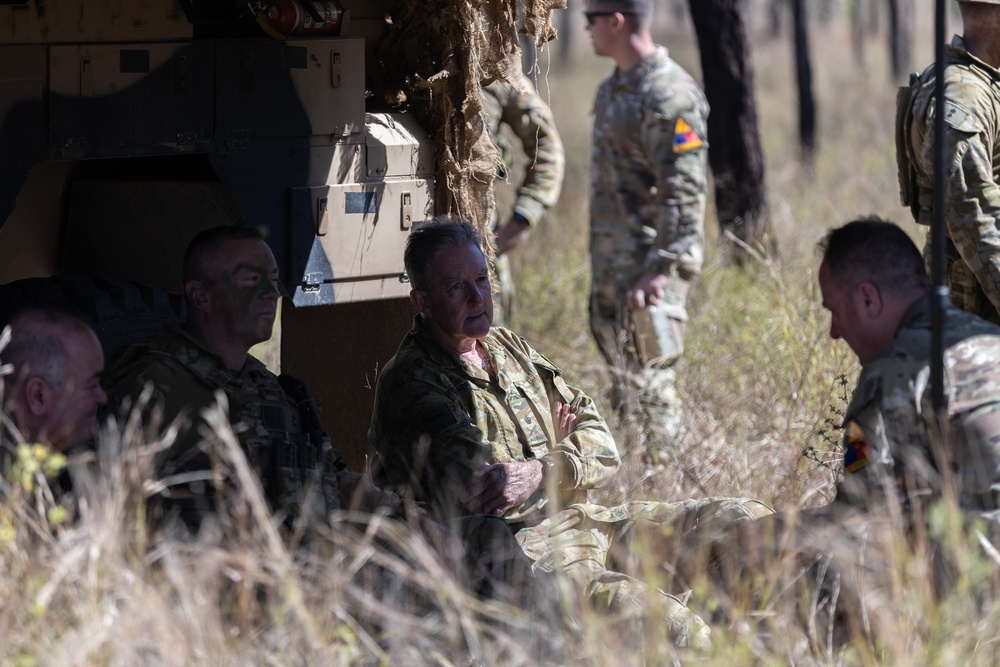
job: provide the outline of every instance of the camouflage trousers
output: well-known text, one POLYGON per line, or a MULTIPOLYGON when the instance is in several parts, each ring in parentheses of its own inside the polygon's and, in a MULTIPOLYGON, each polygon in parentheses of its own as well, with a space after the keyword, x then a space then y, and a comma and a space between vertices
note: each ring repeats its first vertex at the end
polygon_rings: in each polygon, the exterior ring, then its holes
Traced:
POLYGON ((672 445, 679 437, 684 407, 676 388, 676 376, 672 364, 682 355, 687 316, 685 305, 690 283, 674 275, 667 287, 662 303, 639 311, 629 311, 625 305, 625 292, 616 279, 595 280, 592 289, 590 308, 590 326, 598 346, 608 365, 612 376, 612 404, 626 423, 637 427, 645 458, 654 463, 665 463, 671 459, 672 445))
POLYGON ((515 528, 517 539, 537 571, 565 573, 598 608, 622 614, 662 619, 673 642, 678 646, 702 646, 707 644, 710 631, 702 619, 675 596, 664 591, 652 589, 642 581, 655 573, 657 581, 666 581, 668 590, 686 590, 700 568, 712 565, 703 559, 718 558, 711 545, 702 545, 702 531, 709 527, 754 519, 774 513, 769 507, 755 500, 734 498, 708 498, 675 503, 639 502, 608 508, 588 503, 573 505, 537 525, 515 528))

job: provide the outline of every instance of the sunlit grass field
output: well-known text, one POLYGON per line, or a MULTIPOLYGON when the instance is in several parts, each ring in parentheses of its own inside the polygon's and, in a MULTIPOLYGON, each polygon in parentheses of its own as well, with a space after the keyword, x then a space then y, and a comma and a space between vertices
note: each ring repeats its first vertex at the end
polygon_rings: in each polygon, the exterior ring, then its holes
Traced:
MULTIPOLYGON (((196 540, 146 530, 142 498, 149 490, 146 472, 158 439, 131 424, 104 435, 100 458, 106 476, 82 474, 76 481, 82 500, 77 521, 65 521, 40 482, 45 453, 23 451, 20 477, 8 480, 0 518, 0 665, 464 665, 872 664, 905 665, 997 664, 1000 614, 995 585, 1000 556, 980 548, 976 534, 957 530, 945 512, 931 518, 936 541, 960 572, 950 595, 938 603, 930 591, 928 558, 891 538, 872 547, 876 560, 862 568, 872 579, 852 582, 865 601, 848 609, 857 632, 849 643, 830 642, 820 592, 796 561, 783 561, 737 590, 715 590, 708 577, 692 586, 690 606, 713 625, 713 643, 708 651, 676 650, 653 615, 640 628, 567 599, 541 609, 521 609, 471 597, 426 543, 394 524, 376 519, 367 530, 331 527, 288 542, 269 517, 257 487, 249 482, 225 521, 196 540)), ((759 497, 779 511, 820 506, 829 501, 840 466, 838 412, 844 409, 858 366, 844 343, 830 340, 816 285, 816 244, 828 228, 871 213, 897 221, 922 242, 922 235, 898 202, 892 128, 896 83, 889 78, 884 34, 870 35, 863 67, 851 54, 845 3, 839 3, 828 24, 812 26, 813 74, 819 119, 818 149, 810 162, 801 161, 796 141, 796 99, 789 38, 768 36, 763 2, 750 2, 754 53, 774 252, 755 247, 743 267, 729 263, 711 206, 706 224, 708 260, 691 296, 685 357, 677 368, 686 417, 670 463, 648 468, 624 431, 619 439, 626 464, 617 480, 601 492, 607 502, 731 496, 759 497)), ((573 43, 571 63, 542 55, 536 81, 554 110, 568 153, 563 197, 549 219, 513 257, 518 283, 518 309, 511 324, 606 409, 608 376, 586 324, 589 275, 587 208, 591 96, 612 62, 592 56, 585 34, 573 43)), ((700 77, 692 28, 665 11, 656 31, 676 59, 700 77)), ((918 7, 914 69, 931 59, 930 8, 918 7)), ((220 414, 214 415, 233 473, 244 480, 250 475, 220 414)), ((661 579, 664 554, 639 553, 653 586, 661 579)), ((856 543, 832 538, 822 546, 832 553, 856 543)))

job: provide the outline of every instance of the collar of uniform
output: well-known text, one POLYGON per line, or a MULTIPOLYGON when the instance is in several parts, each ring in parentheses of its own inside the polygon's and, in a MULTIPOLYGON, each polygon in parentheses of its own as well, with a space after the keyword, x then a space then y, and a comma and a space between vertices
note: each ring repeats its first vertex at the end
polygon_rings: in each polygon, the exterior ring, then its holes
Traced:
POLYGON ((632 67, 625 71, 619 70, 616 73, 617 84, 630 86, 639 81, 655 66, 660 62, 669 58, 667 47, 657 44, 655 49, 645 56, 639 59, 632 67))
POLYGON ((983 69, 990 73, 994 78, 1000 78, 1000 69, 995 68, 988 64, 969 52, 962 37, 954 34, 952 40, 948 48, 948 50, 952 56, 962 60, 966 60, 973 63, 978 67, 983 69))
POLYGON ((417 314, 414 319, 413 328, 410 333, 434 363, 443 367, 464 368, 462 359, 441 344, 429 330, 421 314, 417 314))
MULTIPOLYGON (((423 320, 422 315, 418 314, 414 320, 414 326, 410 333, 419 343, 433 362, 443 367, 448 367, 460 370, 471 379, 489 380, 488 375, 483 371, 472 364, 467 362, 439 342, 429 330, 423 320)), ((493 362, 502 386, 507 384, 504 371, 507 356, 505 347, 495 340, 495 327, 491 327, 490 332, 481 341, 484 345, 493 362)))
POLYGON ((186 347, 188 352, 193 351, 196 357, 196 361, 189 365, 192 371, 204 378, 208 378, 209 374, 221 371, 234 377, 257 372, 266 369, 265 365, 247 353, 244 365, 239 371, 231 371, 220 357, 208 349, 196 338, 176 324, 170 324, 150 343, 150 350, 166 353, 175 356, 186 347))
POLYGON ((903 329, 929 327, 931 322, 931 295, 929 294, 919 299, 909 307, 902 317, 894 338, 898 336, 903 329))

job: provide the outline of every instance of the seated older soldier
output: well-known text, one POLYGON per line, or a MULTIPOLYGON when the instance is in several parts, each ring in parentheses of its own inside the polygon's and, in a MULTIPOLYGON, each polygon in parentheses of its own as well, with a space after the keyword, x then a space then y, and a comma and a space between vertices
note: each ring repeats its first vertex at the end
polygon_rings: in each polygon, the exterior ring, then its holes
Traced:
MULTIPOLYGON (((107 398, 100 381, 104 366, 104 356, 100 342, 89 325, 69 313, 49 308, 31 308, 14 315, 9 324, 11 337, 6 347, 0 351, 0 362, 11 365, 3 396, 4 421, 10 420, 0 431, 15 430, 23 442, 48 444, 55 451, 66 451, 93 438, 98 408, 107 402, 107 398)), ((4 436, 0 440, 6 448, 12 443, 4 436)))
MULTIPOLYGON (((724 518, 749 518, 771 513, 761 502, 738 499, 709 499, 675 504, 640 502, 609 508, 587 502, 589 492, 606 482, 620 467, 620 459, 613 437, 590 397, 565 382, 559 369, 513 332, 492 326, 492 303, 489 274, 479 232, 469 223, 440 218, 414 230, 406 243, 405 265, 412 284, 411 299, 418 311, 413 328, 379 377, 369 437, 378 452, 379 474, 401 491, 427 504, 435 515, 448 520, 478 511, 502 517, 511 525, 527 554, 543 569, 559 568, 581 579, 588 596, 607 607, 640 606, 650 593, 640 582, 608 568, 609 553, 625 535, 652 525, 661 537, 666 523, 683 532, 683 526, 724 518)), ((675 642, 700 644, 707 640, 708 628, 675 598, 653 592, 652 597, 662 603, 675 642)))

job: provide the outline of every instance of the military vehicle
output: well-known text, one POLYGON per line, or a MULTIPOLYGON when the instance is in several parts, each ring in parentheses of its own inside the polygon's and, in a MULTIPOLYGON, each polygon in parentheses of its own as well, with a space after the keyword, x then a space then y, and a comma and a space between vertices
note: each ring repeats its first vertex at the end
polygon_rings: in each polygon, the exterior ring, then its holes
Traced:
POLYGON ((549 7, 527 13, 512 0, 494 2, 359 0, 0 0, 0 286, 0 300, 35 291, 58 291, 90 311, 108 351, 180 314, 180 260, 186 243, 199 230, 227 222, 265 226, 286 288, 275 365, 309 383, 325 426, 353 468, 362 468, 368 447, 365 438, 378 366, 389 358, 412 322, 402 258, 403 243, 413 225, 440 212, 457 212, 480 223, 488 218, 495 158, 478 121, 480 83, 502 76, 517 48, 516 26, 550 38, 549 7))

